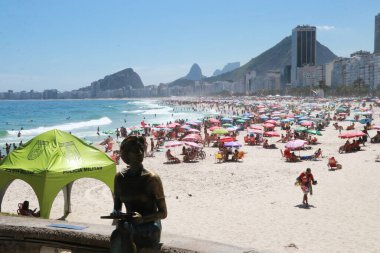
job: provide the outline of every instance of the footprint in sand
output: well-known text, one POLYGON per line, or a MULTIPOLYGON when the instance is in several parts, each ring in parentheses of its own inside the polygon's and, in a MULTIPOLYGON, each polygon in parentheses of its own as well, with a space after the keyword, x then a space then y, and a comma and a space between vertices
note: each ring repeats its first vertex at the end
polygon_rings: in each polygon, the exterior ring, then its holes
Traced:
POLYGON ((296 246, 294 243, 290 243, 289 245, 285 246, 285 249, 288 251, 293 251, 298 250, 297 244, 296 246))

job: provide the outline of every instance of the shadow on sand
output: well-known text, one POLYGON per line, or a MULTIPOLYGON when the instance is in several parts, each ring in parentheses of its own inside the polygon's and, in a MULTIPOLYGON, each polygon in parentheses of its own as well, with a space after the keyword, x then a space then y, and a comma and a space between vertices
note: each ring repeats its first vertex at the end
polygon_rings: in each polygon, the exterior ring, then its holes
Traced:
POLYGON ((301 209, 306 209, 317 208, 313 205, 307 204, 309 205, 305 204, 300 204, 293 207, 303 208, 301 209))

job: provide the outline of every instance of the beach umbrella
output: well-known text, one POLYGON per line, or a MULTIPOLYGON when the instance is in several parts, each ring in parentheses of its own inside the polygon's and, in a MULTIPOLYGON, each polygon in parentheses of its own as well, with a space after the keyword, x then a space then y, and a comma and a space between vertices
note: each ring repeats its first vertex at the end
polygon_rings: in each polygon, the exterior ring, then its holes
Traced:
POLYGON ((348 132, 344 133, 337 136, 343 139, 349 138, 353 138, 358 137, 365 136, 366 134, 362 132, 348 132))
POLYGON ((263 127, 268 128, 273 128, 276 126, 270 123, 266 123, 262 125, 263 127))
POLYGON ((346 118, 345 121, 356 122, 356 120, 352 118, 346 118))
POLYGON ((273 120, 266 120, 265 123, 267 123, 275 125, 278 123, 276 121, 272 119, 273 120))
POLYGON ((187 130, 191 129, 191 126, 187 125, 184 125, 179 128, 183 130, 187 130))
POLYGON ((169 141, 165 142, 164 146, 165 148, 169 148, 181 146, 183 145, 183 143, 179 141, 173 140, 175 141, 169 141))
POLYGON ((376 125, 376 126, 371 127, 374 129, 380 130, 380 125, 376 125))
POLYGON ((239 119, 235 121, 238 123, 243 123, 247 122, 243 119, 239 119))
POLYGON ((235 131, 239 128, 236 126, 231 126, 233 127, 225 128, 230 132, 235 131))
POLYGON ((194 126, 198 126, 200 124, 198 123, 193 121, 191 122, 187 122, 188 125, 194 126))
POLYGON ((203 145, 198 144, 193 142, 182 142, 187 146, 189 146, 193 148, 203 148, 203 145))
POLYGON ((294 114, 290 113, 286 115, 286 118, 294 118, 294 114))
POLYGON ((236 138, 232 137, 228 137, 230 136, 226 137, 223 137, 218 140, 221 142, 232 142, 236 140, 236 138))
POLYGON ((187 132, 196 133, 200 133, 200 131, 196 129, 190 129, 186 131, 189 131, 187 132))
POLYGON ((298 132, 306 131, 308 129, 305 127, 300 126, 302 127, 298 127, 294 130, 298 132))
POLYGON ((311 121, 302 121, 300 125, 303 126, 312 126, 313 124, 313 122, 311 121))
POLYGON ((248 134, 254 133, 255 134, 259 133, 260 134, 263 132, 261 130, 253 129, 247 129, 248 134))
POLYGON ((215 129, 215 130, 211 132, 214 134, 227 134, 228 132, 228 130, 223 128, 217 128, 219 129, 215 129))
POLYGON ((221 125, 224 127, 229 127, 234 126, 230 123, 225 123, 221 125))
POLYGON ((201 141, 201 136, 198 134, 190 134, 186 136, 181 140, 186 141, 197 142, 201 141))
POLYGON ((232 121, 233 119, 225 117, 221 118, 222 121, 232 121))
POLYGON ((217 126, 213 126, 208 129, 211 131, 213 131, 217 129, 221 129, 223 127, 217 126))
POLYGON ((289 142, 285 144, 285 147, 291 150, 299 149, 303 147, 304 147, 305 144, 307 144, 307 141, 298 139, 290 141, 289 142))
POLYGON ((211 118, 207 120, 211 123, 215 123, 213 124, 217 123, 220 123, 220 121, 214 118, 211 118))
POLYGON ((45 218, 49 218, 52 205, 58 193, 62 190, 64 197, 64 214, 67 215, 71 210, 70 203, 72 185, 77 179, 84 178, 94 178, 104 182, 113 192, 114 186, 114 176, 116 172, 115 162, 108 155, 94 147, 86 144, 80 139, 68 133, 54 129, 41 134, 35 137, 17 149, 13 151, 0 162, 0 204, 7 189, 11 182, 17 179, 22 180, 30 185, 37 197, 39 204, 41 217, 45 218))
POLYGON ((166 126, 169 128, 174 128, 178 126, 180 126, 180 124, 175 122, 173 123, 171 123, 166 126))
POLYGON ((310 134, 322 136, 321 132, 316 130, 307 129, 306 132, 310 134))
POLYGON ((234 141, 230 142, 226 142, 224 143, 224 147, 236 147, 234 148, 239 147, 243 146, 239 143, 234 141))
POLYGON ((263 136, 266 137, 279 137, 280 135, 280 134, 274 131, 267 131, 269 132, 264 132, 263 136))
POLYGON ((260 126, 254 125, 250 125, 250 129, 262 130, 262 127, 260 126))
POLYGON ((361 119, 358 121, 362 124, 372 123, 371 122, 373 121, 369 118, 363 118, 365 119, 361 119))

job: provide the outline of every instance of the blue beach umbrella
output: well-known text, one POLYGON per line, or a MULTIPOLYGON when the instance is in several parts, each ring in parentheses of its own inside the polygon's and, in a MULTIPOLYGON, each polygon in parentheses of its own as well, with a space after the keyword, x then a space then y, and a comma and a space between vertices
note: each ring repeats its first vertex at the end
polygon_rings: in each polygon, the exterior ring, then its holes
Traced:
POLYGON ((230 118, 224 117, 220 119, 223 121, 234 121, 230 118))

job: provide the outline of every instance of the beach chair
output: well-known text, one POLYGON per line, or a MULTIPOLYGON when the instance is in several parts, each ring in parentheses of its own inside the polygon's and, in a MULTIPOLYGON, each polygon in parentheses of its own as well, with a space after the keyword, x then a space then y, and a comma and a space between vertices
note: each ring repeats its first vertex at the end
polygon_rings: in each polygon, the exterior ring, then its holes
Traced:
POLYGON ((217 154, 216 152, 214 156, 215 158, 215 162, 218 163, 222 163, 223 161, 223 154, 219 152, 217 152, 217 154))
POLYGON ((380 154, 376 157, 375 162, 380 162, 380 154))

